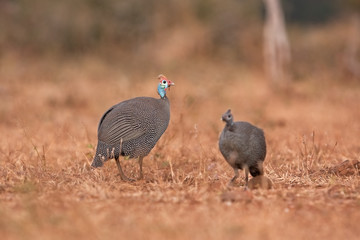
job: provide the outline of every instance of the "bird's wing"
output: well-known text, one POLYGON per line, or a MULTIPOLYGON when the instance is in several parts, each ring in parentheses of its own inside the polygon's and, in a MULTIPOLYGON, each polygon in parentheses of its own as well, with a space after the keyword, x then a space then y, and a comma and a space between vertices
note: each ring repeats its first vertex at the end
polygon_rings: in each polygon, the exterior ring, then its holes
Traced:
POLYGON ((137 116, 130 111, 125 111, 121 108, 112 107, 104 114, 100 121, 98 129, 98 134, 99 140, 103 141, 109 144, 115 145, 116 144, 120 144, 121 138, 123 142, 125 142, 137 138, 142 135, 146 134, 146 130, 139 120, 137 116))

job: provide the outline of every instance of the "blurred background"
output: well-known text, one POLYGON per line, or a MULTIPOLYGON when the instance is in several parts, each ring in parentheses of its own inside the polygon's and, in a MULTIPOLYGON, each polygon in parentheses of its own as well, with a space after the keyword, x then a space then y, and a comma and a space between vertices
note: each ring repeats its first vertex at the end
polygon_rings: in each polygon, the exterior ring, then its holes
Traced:
MULTIPOLYGON (((150 0, 146 1, 136 0, 79 0, 74 2, 69 0, 57 1, 35 0, 31 1, 15 0, 0 0, 0 43, 1 57, 8 55, 15 55, 22 58, 46 58, 77 59, 91 56, 106 62, 108 66, 125 72, 134 70, 156 72, 160 69, 166 71, 191 67, 193 63, 205 63, 228 64, 257 71, 264 71, 264 30, 267 8, 262 0, 228 0, 224 1, 208 0, 150 0)), ((290 76, 292 80, 301 80, 317 71, 321 71, 325 68, 336 72, 335 78, 340 73, 350 73, 352 77, 360 75, 356 62, 349 63, 345 59, 351 55, 358 55, 357 48, 359 44, 359 25, 360 0, 287 0, 280 3, 285 19, 286 29, 291 53, 290 76), (355 63, 356 67, 350 65, 355 63)))
MULTIPOLYGON (((319 128, 323 130, 334 128, 335 123, 324 124, 338 113, 345 103, 352 111, 359 97, 360 0, 228 0, 224 1, 208 0, 105 0, 52 1, 42 0, 0 0, 0 119, 7 131, 9 125, 18 129, 20 120, 30 129, 38 130, 39 123, 48 123, 50 128, 56 123, 61 127, 76 124, 85 125, 89 132, 87 141, 93 144, 96 140, 96 127, 102 113, 110 106, 125 99, 140 96, 157 96, 155 82, 160 72, 176 83, 175 89, 169 93, 172 104, 172 121, 184 127, 178 131, 191 132, 195 124, 201 123, 203 129, 212 134, 205 137, 215 143, 222 125, 218 117, 229 108, 234 109, 235 118, 250 121, 269 128, 286 126, 284 134, 293 126, 297 130, 300 126, 296 120, 300 118, 305 125, 299 131, 319 128), (306 123, 303 113, 312 113, 306 123)), ((337 122, 345 121, 337 116, 337 122)))

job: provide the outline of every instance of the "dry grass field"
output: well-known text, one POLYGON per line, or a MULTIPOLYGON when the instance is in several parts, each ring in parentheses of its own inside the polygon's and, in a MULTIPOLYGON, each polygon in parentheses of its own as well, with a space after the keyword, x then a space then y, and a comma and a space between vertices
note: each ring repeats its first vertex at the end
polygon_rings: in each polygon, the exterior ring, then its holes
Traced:
MULTIPOLYGON (((1 239, 244 239, 356 239, 360 234, 359 222, 360 214, 359 138, 360 134, 360 83, 353 81, 347 81, 325 71, 295 82, 288 91, 276 91, 271 88, 262 74, 236 66, 214 63, 169 67, 166 73, 162 68, 130 72, 124 65, 91 57, 71 61, 48 59, 24 58, 15 54, 2 57, 0 65, 0 233, 1 239), (97 141, 97 124, 104 111, 113 104, 137 96, 156 96, 157 76, 162 72, 177 85, 168 93, 171 103, 171 118, 169 127, 156 146, 144 160, 144 180, 131 183, 121 181, 114 160, 108 161, 103 168, 93 170, 89 167, 97 141), (267 176, 273 181, 274 187, 269 190, 253 190, 245 192, 242 187, 244 183, 243 172, 235 187, 227 188, 227 183, 234 173, 218 151, 218 138, 223 126, 220 117, 228 108, 232 109, 235 119, 249 121, 264 129, 269 150, 264 164, 267 176)), ((139 173, 136 160, 121 160, 127 174, 134 177, 139 173)))

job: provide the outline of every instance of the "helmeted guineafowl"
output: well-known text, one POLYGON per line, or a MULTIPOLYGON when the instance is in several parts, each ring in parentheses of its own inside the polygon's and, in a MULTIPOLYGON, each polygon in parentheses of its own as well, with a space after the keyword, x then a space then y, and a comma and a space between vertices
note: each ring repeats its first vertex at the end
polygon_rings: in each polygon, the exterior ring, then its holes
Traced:
POLYGON ((91 166, 96 167, 101 167, 104 161, 115 158, 116 163, 122 179, 128 181, 132 181, 132 179, 126 177, 122 170, 119 160, 120 155, 132 158, 139 158, 140 175, 139 179, 143 178, 142 169, 143 158, 148 155, 151 150, 165 131, 167 129, 170 118, 170 105, 169 100, 166 95, 166 90, 175 84, 169 80, 163 75, 158 75, 159 81, 157 90, 160 97, 159 99, 148 97, 138 97, 121 102, 115 105, 105 112, 100 121, 98 128, 98 142, 96 152, 91 166))
POLYGON ((245 186, 247 189, 248 181, 248 172, 254 177, 264 174, 263 169, 263 164, 266 154, 266 144, 263 130, 247 122, 241 122, 243 121, 235 122, 233 120, 233 116, 230 109, 222 115, 222 119, 226 124, 220 136, 219 143, 219 149, 225 159, 234 170, 234 177, 230 180, 229 185, 239 177, 238 169, 245 169, 245 186))

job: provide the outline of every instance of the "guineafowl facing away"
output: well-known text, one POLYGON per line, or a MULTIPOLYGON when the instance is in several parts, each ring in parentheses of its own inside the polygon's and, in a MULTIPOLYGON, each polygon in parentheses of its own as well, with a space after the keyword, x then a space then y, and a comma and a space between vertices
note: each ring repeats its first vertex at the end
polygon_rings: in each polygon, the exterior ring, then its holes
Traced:
POLYGON ((148 97, 138 97, 121 102, 115 105, 105 112, 100 121, 98 128, 98 142, 96 152, 91 166, 96 167, 101 167, 106 160, 115 158, 116 163, 122 179, 128 181, 134 180, 126 177, 122 170, 119 160, 119 156, 127 156, 131 158, 139 158, 140 175, 139 179, 143 178, 142 169, 143 158, 148 155, 151 150, 155 145, 167 128, 170 118, 170 105, 169 100, 166 95, 166 90, 175 84, 162 75, 158 75, 159 81, 157 90, 160 97, 159 99, 148 97))
POLYGON ((222 119, 226 124, 220 136, 219 143, 219 149, 225 159, 234 170, 234 177, 230 180, 229 185, 239 177, 238 169, 245 169, 245 186, 247 189, 248 181, 248 172, 254 177, 264 174, 263 169, 263 164, 266 154, 266 144, 263 130, 247 122, 233 122, 233 116, 230 109, 222 115, 222 119))

